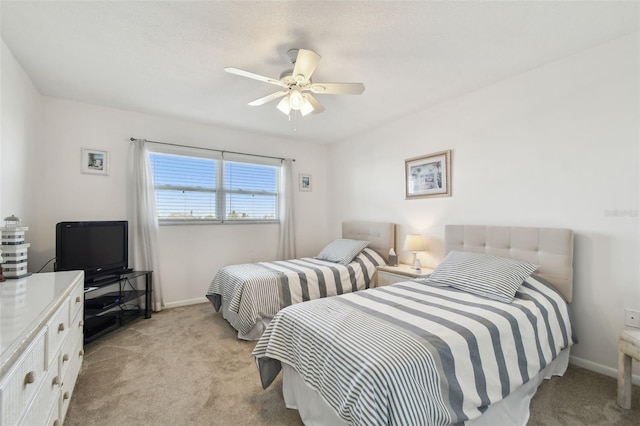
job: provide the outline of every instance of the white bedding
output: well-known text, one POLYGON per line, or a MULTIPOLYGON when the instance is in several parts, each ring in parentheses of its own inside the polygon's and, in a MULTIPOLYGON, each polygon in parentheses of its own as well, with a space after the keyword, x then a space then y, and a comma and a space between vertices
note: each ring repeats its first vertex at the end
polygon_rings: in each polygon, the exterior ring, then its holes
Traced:
MULTIPOLYGON (((533 395, 541 378, 556 371, 553 361, 574 342, 567 305, 557 291, 545 283, 529 277, 509 304, 483 298, 448 287, 436 287, 416 282, 406 282, 292 306, 281 311, 273 318, 253 352, 266 388, 284 363, 292 368, 343 423, 358 425, 444 425, 475 421, 511 394, 533 395)), ((306 411, 296 402, 291 401, 291 389, 287 389, 289 403, 306 411)), ((566 362, 560 361, 560 372, 566 367, 566 362)))
POLYGON ((222 309, 223 315, 238 332, 238 337, 247 340, 254 340, 258 339, 273 316, 284 307, 301 302, 365 289, 369 287, 377 266, 386 264, 385 260, 372 249, 366 248, 350 263, 345 265, 312 258, 304 258, 285 261, 261 262, 252 264, 232 265, 220 269, 210 284, 207 296, 217 310, 222 309))

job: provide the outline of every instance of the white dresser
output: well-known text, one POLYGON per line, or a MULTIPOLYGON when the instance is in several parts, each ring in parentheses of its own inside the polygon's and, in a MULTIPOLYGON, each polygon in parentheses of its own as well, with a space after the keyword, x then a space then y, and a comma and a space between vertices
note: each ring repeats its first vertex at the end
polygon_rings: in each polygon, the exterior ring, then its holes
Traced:
POLYGON ((83 358, 83 333, 84 275, 82 271, 60 272, 35 274, 25 278, 0 282, 0 426, 27 425, 62 425, 83 358))

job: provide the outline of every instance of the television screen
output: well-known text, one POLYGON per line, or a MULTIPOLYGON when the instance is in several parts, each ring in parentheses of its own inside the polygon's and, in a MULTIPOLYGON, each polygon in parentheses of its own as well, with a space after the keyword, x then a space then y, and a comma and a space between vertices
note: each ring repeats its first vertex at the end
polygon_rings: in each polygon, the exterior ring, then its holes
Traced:
POLYGON ((83 221, 81 222, 61 222, 56 225, 56 271, 85 270, 85 280, 89 280, 93 277, 106 274, 115 274, 128 269, 128 221, 83 221))

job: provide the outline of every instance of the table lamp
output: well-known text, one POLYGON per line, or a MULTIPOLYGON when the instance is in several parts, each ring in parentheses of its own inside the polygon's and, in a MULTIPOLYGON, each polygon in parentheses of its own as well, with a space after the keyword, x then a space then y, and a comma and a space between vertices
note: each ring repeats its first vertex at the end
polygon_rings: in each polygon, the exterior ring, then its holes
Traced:
POLYGON ((417 234, 408 234, 405 238, 403 250, 412 252, 412 264, 414 265, 414 269, 418 270, 421 268, 420 261, 416 257, 418 251, 425 251, 426 247, 425 243, 421 235, 417 234))

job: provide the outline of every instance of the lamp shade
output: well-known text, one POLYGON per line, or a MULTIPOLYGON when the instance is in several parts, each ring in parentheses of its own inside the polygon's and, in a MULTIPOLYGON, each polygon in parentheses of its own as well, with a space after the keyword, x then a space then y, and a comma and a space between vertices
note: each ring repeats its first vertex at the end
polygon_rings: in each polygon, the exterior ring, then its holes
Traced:
POLYGON ((421 235, 417 234, 407 234, 404 243, 403 250, 408 251, 416 252, 417 251, 422 251, 426 250, 426 246, 424 241, 421 235))

